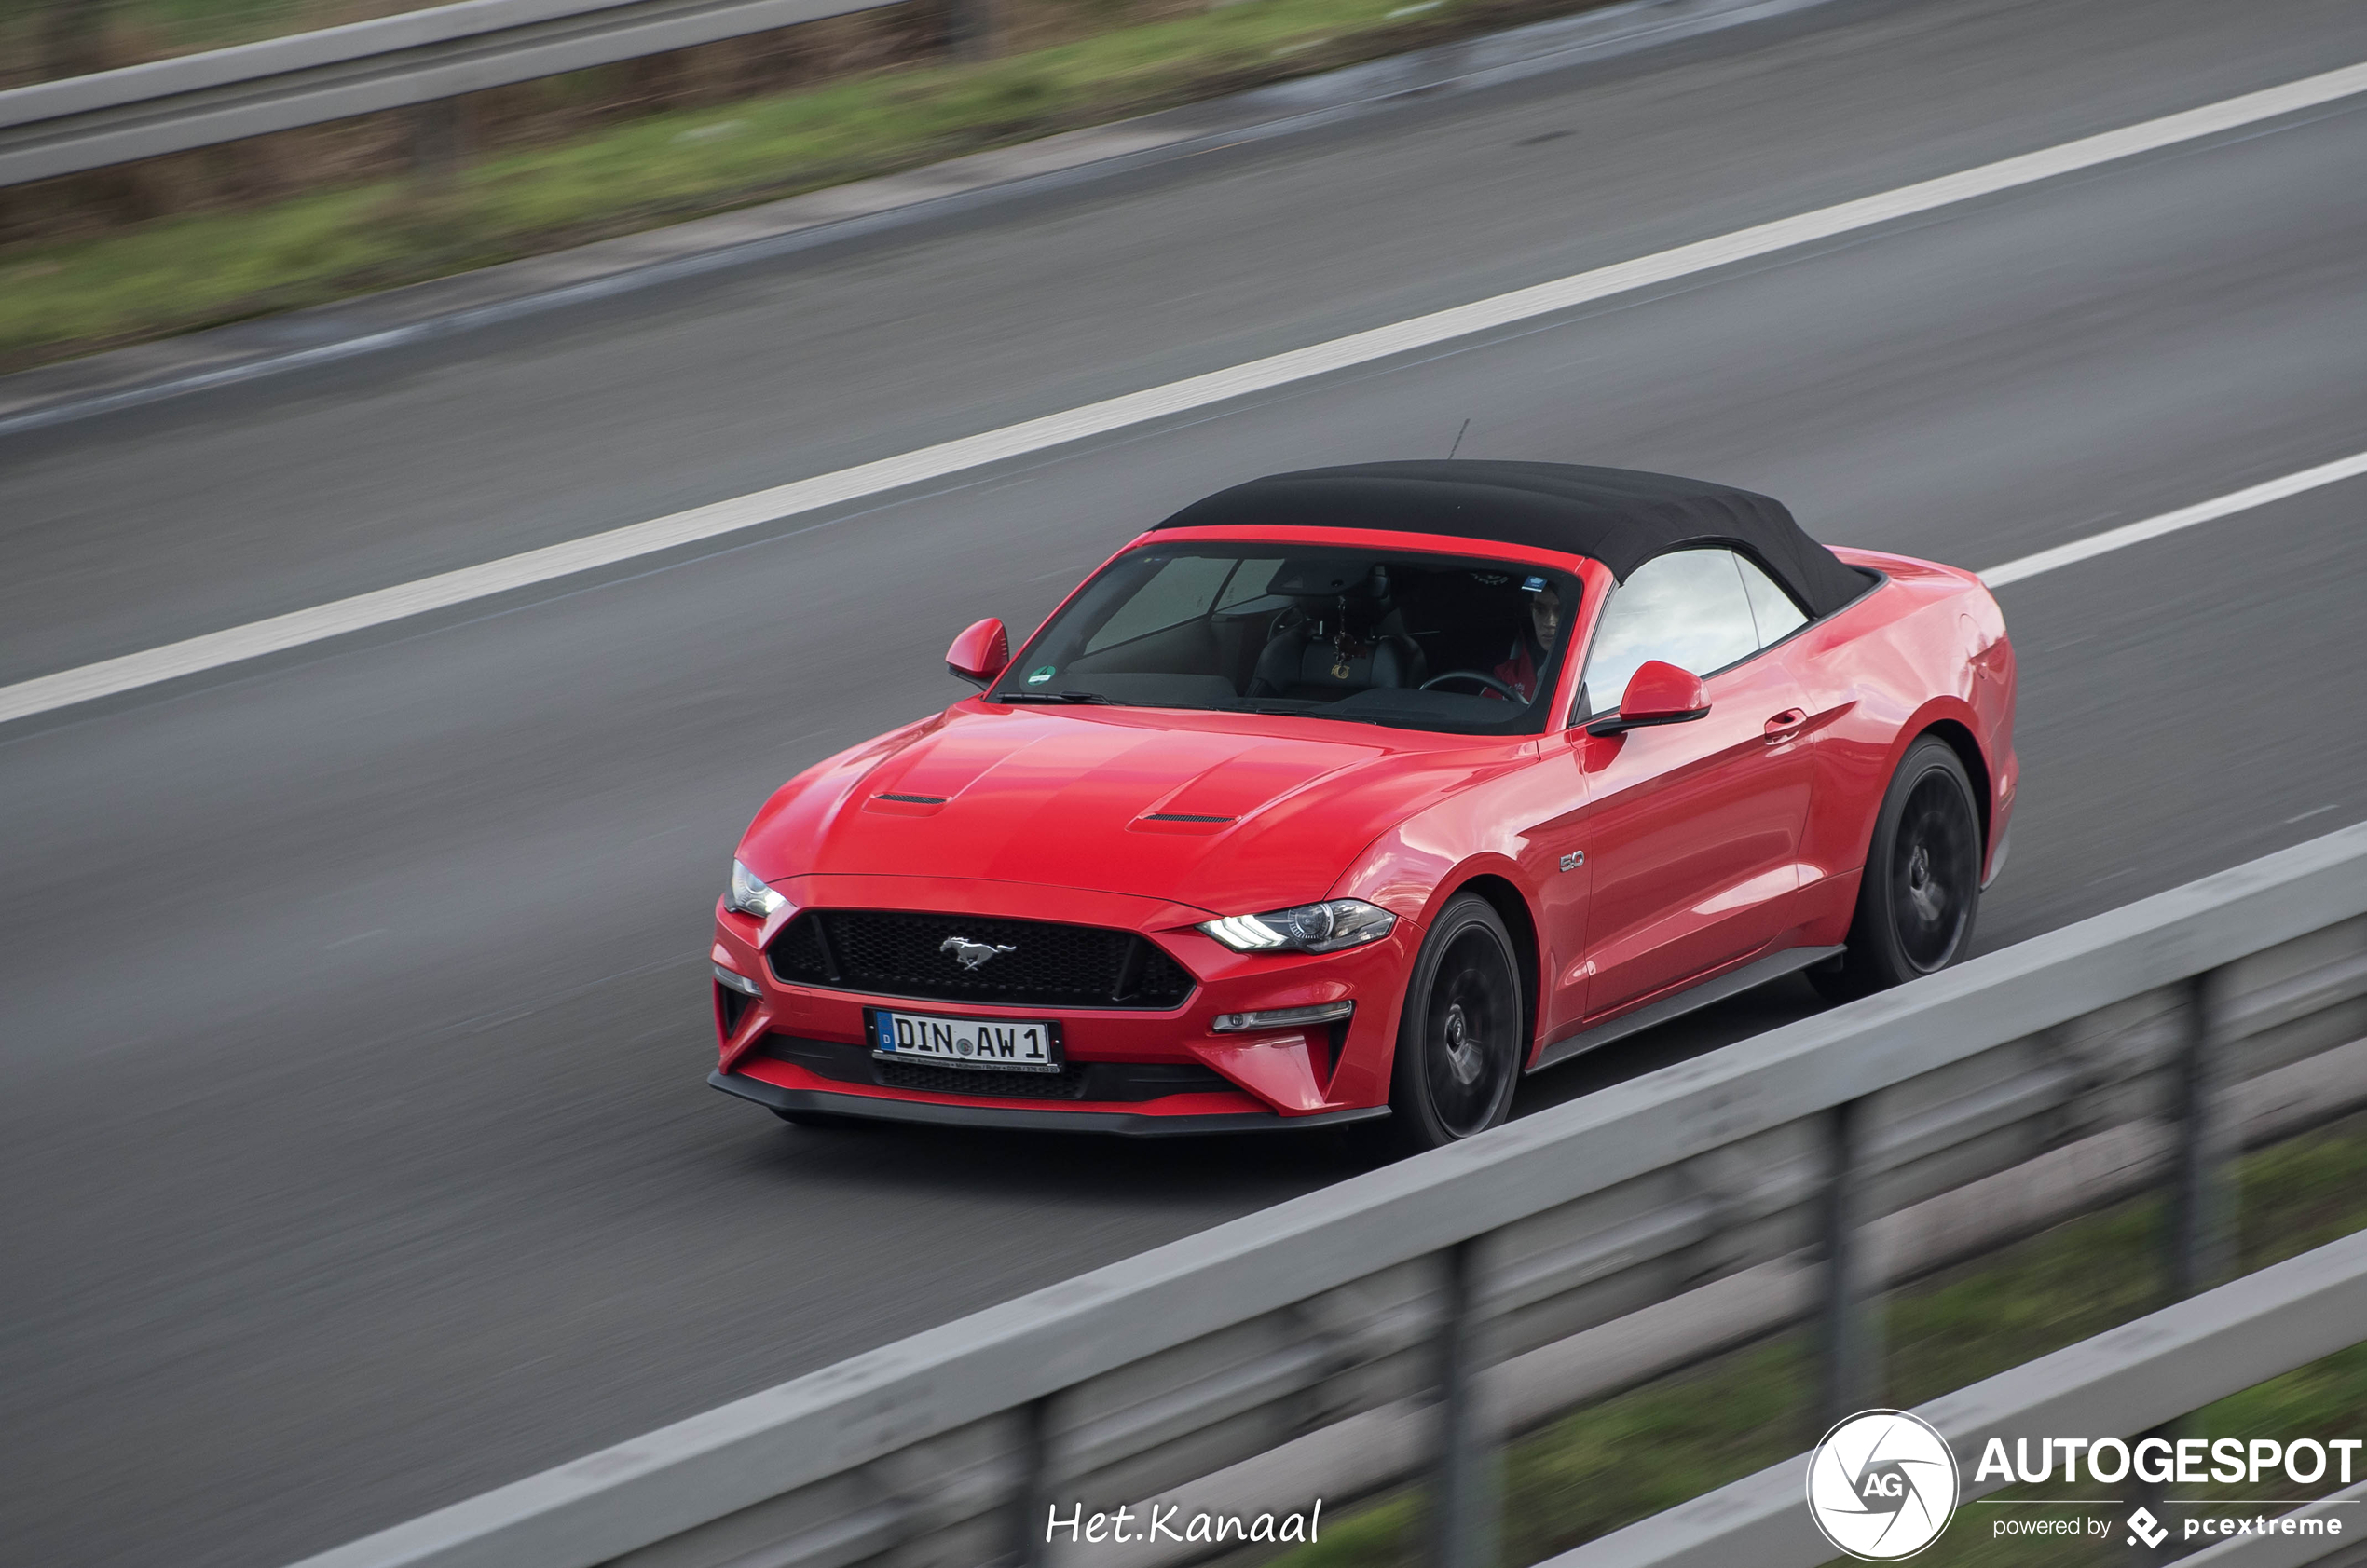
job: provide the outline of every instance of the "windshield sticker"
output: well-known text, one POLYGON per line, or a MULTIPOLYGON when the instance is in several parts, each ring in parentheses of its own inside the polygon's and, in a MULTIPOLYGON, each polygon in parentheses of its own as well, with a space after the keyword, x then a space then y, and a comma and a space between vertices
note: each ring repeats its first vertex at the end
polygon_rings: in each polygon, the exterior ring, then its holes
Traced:
POLYGON ((1026 683, 1030 685, 1041 685, 1050 680, 1056 673, 1056 666, 1047 664, 1031 673, 1026 678, 1026 683))
POLYGON ((1542 576, 1529 576, 1523 584, 1523 592, 1537 593, 1544 591, 1547 586, 1547 579, 1542 576))

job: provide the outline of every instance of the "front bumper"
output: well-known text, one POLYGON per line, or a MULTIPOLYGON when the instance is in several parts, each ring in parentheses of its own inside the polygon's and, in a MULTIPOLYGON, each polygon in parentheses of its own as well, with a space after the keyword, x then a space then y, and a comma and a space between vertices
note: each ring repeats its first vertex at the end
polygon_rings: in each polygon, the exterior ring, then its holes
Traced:
POLYGON ((1388 1106, 1354 1108, 1287 1117, 1269 1111, 1209 1114, 1165 1114, 1092 1110, 1043 1110, 958 1104, 868 1093, 846 1093, 787 1087, 736 1072, 718 1070, 709 1075, 709 1085, 778 1111, 805 1111, 906 1124, 1011 1130, 1086 1132, 1129 1136, 1170 1136, 1263 1130, 1294 1130, 1375 1120, 1390 1114, 1388 1106))
POLYGON ((1385 1113, 1398 1012, 1418 932, 1409 924, 1371 946, 1322 955, 1235 955, 1191 927, 1206 912, 1140 898, 1004 884, 910 878, 814 877, 774 882, 791 904, 764 922, 718 907, 713 960, 724 982, 716 987, 719 1088, 773 1108, 949 1125, 1142 1132, 1311 1125, 1385 1113), (1063 921, 1140 933, 1194 975, 1196 991, 1174 1009, 1085 1009, 922 1001, 783 980, 767 961, 766 947, 806 907, 937 912, 952 907, 968 917, 1063 921), (986 1081, 954 1093, 942 1084, 890 1084, 869 1061, 867 1007, 982 1018, 1056 1022, 1068 1063, 1095 1071, 1066 1098, 1000 1093, 986 1081), (1327 1003, 1353 1000, 1356 1012, 1346 1024, 1218 1033, 1212 1024, 1220 1014, 1327 1003), (1145 1082, 1190 1068, 1175 1090, 1145 1082))

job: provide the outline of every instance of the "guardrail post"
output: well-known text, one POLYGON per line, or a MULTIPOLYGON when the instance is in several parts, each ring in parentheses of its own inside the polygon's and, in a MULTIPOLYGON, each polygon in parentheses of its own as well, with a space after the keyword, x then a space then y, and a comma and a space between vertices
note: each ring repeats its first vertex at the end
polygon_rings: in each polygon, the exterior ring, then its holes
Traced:
POLYGON ((2222 985, 2221 971, 2210 971, 2187 981, 2182 1020, 2184 1036, 2178 1065, 2175 1109, 2179 1136, 2168 1226, 2167 1284, 2169 1300, 2179 1301, 2212 1288, 2229 1276, 2235 1261, 2235 1196, 2232 1185, 2234 1130, 2229 1115, 2226 1056, 2217 1038, 2216 1015, 2222 985))
POLYGON ((1866 1220, 1865 1148, 1869 1110, 1863 1098, 1835 1106, 1827 1122, 1829 1166, 1820 1206, 1819 1225, 1823 1264, 1816 1341, 1818 1366, 1817 1433, 1821 1433, 1841 1418, 1878 1402, 1882 1337, 1879 1305, 1868 1291, 1862 1230, 1866 1220))
POLYGON ((1479 1350, 1475 1305, 1481 1238, 1471 1238, 1441 1253, 1443 1305, 1436 1341, 1438 1418, 1430 1505, 1431 1559, 1432 1568, 1493 1568, 1497 1554, 1496 1534, 1495 1456, 1478 1405, 1479 1350))
POLYGON ((1034 1399, 1020 1410, 1020 1442, 1008 1516, 1010 1523, 1009 1547, 1003 1560, 1020 1568, 1041 1568, 1047 1559, 1049 1536, 1047 1511, 1050 1506, 1048 1470, 1048 1425, 1051 1396, 1034 1399))
MULTIPOLYGON (((2185 984, 2181 1014, 2182 1038, 2176 1064, 2172 1109, 2177 1139, 2165 1229, 2164 1281, 2167 1302, 2182 1301, 2213 1288, 2233 1274, 2236 1234, 2232 1163, 2237 1149, 2227 1094, 2227 1062, 2217 1035, 2215 1016, 2223 973, 2215 970, 2193 976, 2185 984)), ((2168 1523, 2165 1486, 2141 1480, 2135 1501, 2168 1523)), ((2150 1563, 2188 1554, 2174 1541, 2162 1551, 2136 1546, 2131 1561, 2150 1563)), ((2175 1442, 2182 1424, 2172 1422, 2143 1435, 2175 1442)))

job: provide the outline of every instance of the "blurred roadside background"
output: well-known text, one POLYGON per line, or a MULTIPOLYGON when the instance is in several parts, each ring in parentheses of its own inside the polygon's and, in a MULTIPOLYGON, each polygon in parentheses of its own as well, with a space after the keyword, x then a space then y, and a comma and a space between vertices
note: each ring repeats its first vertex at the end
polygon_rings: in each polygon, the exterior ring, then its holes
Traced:
MULTIPOLYGON (((1518 22, 1592 8, 1596 0, 913 0, 405 108, 0 189, 0 372, 451 273, 1155 110, 1518 22)), ((417 9, 400 0, 8 0, 0 10, 0 90, 417 9)))

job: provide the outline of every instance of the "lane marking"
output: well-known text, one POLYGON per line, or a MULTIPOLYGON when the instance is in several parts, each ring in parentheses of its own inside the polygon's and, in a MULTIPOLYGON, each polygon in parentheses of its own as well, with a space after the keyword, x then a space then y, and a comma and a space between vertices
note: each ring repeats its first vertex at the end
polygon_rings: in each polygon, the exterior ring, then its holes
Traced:
POLYGON ((1225 369, 651 520, 2 687, 0 723, 172 679, 974 470, 1486 332, 1588 303, 2247 126, 2367 91, 2367 62, 2228 100, 1225 369))
POLYGON ((1989 568, 1977 575, 1991 589, 2062 566, 2362 474, 2367 474, 2367 453, 2361 453, 2242 489, 2225 496, 2118 527, 1989 568))

